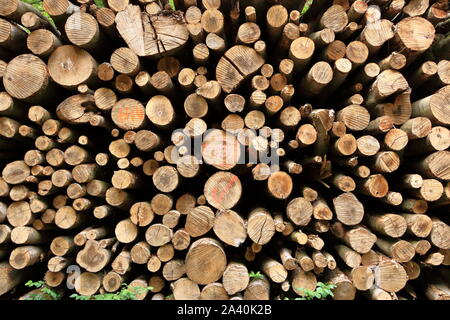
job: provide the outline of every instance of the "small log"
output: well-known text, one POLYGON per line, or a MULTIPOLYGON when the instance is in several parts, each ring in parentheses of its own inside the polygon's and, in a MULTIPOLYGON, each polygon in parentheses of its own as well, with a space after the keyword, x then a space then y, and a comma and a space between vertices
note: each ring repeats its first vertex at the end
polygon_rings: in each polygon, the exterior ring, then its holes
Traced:
POLYGON ((64 256, 70 253, 75 249, 74 246, 73 238, 68 236, 58 236, 52 240, 50 247, 51 252, 55 255, 58 256, 64 256))
POLYGON ((312 271, 306 272, 299 268, 294 271, 294 272, 292 276, 292 287, 295 293, 300 296, 304 296, 307 294, 302 290, 304 289, 311 290, 315 290, 317 282, 317 281, 316 277, 312 271))
POLYGON ((288 217, 295 225, 302 226, 306 226, 311 220, 313 213, 313 207, 310 202, 303 198, 299 197, 294 199, 289 202, 286 208, 286 212, 288 217))
POLYGON ((284 6, 280 5, 273 5, 268 9, 266 14, 267 30, 268 37, 271 42, 275 42, 281 36, 284 25, 288 22, 288 12, 284 6))
POLYGON ((1 263, 0 264, 0 296, 8 292, 14 288, 21 283, 26 275, 22 270, 18 270, 13 267, 6 261, 1 263))
POLYGON ((404 288, 408 279, 407 273, 403 267, 399 263, 391 259, 387 259, 380 262, 374 269, 375 283, 379 288, 384 290, 388 292, 397 292, 404 288))
POLYGON ((427 117, 433 124, 440 125, 448 125, 450 122, 445 116, 446 112, 448 111, 447 107, 448 105, 444 101, 448 100, 450 93, 450 86, 446 85, 448 86, 443 87, 435 93, 412 103, 412 117, 427 117))
POLYGON ((262 270, 267 276, 269 278, 274 282, 276 283, 280 283, 286 280, 288 273, 287 271, 282 264, 275 260, 269 258, 265 258, 261 263, 262 270))
POLYGON ((273 236, 275 232, 275 227, 273 219, 269 212, 264 209, 254 209, 249 215, 247 221, 247 233, 250 239, 254 242, 258 244, 263 245, 269 242, 273 236))
POLYGON ((408 262, 413 258, 415 254, 415 250, 413 246, 408 242, 404 240, 394 241, 396 240, 389 240, 378 238, 376 244, 380 250, 391 257, 398 262, 408 262))
POLYGON ((355 251, 344 245, 337 245, 336 244, 335 249, 339 257, 343 260, 345 264, 351 268, 355 268, 359 266, 361 263, 361 255, 359 254, 355 251))
POLYGON ((375 231, 381 234, 389 236, 393 238, 399 238, 406 232, 407 228, 407 223, 404 217, 400 215, 395 214, 391 214, 387 214, 379 215, 372 215, 368 216, 366 221, 371 228, 375 231))
POLYGON ((216 78, 225 93, 231 93, 244 79, 257 71, 263 65, 263 59, 254 49, 241 45, 237 45, 225 52, 224 56, 220 59, 216 69, 216 78), (248 64, 243 64, 242 61, 248 61, 252 63, 248 64))
POLYGON ((338 121, 342 121, 346 125, 347 129, 355 131, 360 131, 366 129, 369 124, 370 119, 370 115, 366 108, 358 105, 349 105, 342 109, 337 113, 336 118, 338 121))
POLYGON ((11 253, 9 259, 9 263, 14 269, 19 270, 43 261, 45 255, 45 251, 41 248, 37 246, 21 246, 14 249, 11 253))
POLYGON ((135 130, 141 128, 145 123, 145 110, 143 105, 138 101, 130 98, 126 98, 120 100, 116 102, 111 110, 111 117, 114 123, 120 128, 124 130, 135 130))
POLYGON ((202 238, 192 244, 186 256, 186 272, 189 278, 200 284, 206 284, 217 281, 223 274, 226 268, 226 256, 220 244, 215 240, 208 238, 202 238))
POLYGON ((347 225, 355 225, 361 222, 364 214, 364 209, 362 205, 356 197, 352 193, 348 192, 349 193, 344 193, 337 197, 333 199, 333 203, 336 215, 338 220, 347 225))
MULTIPOLYGON (((247 237, 247 233, 245 221, 235 212, 231 210, 224 210, 217 213, 214 222, 214 232, 218 238, 227 244, 232 246, 239 247, 245 241, 247 237)), ((188 214, 192 214, 192 211, 188 214)))
POLYGON ((85 246, 82 250, 78 252, 76 260, 78 264, 85 269, 90 272, 97 272, 103 269, 107 265, 111 258, 111 252, 108 250, 100 247, 99 242, 94 240, 88 240, 85 245, 85 246))
POLYGON ((251 281, 250 282, 245 290, 243 298, 246 300, 269 300, 270 294, 270 286, 269 281, 265 278, 261 279, 255 279, 251 281))
POLYGON ((302 269, 303 270, 306 272, 310 271, 314 269, 314 263, 313 261, 304 250, 297 250, 295 254, 295 258, 298 263, 302 269))
POLYGON ((351 271, 350 276, 354 285, 356 289, 363 291, 368 290, 373 286, 375 278, 373 272, 369 267, 365 266, 359 266, 351 271))
POLYGON ((371 55, 372 55, 378 52, 385 42, 393 38, 395 33, 392 31, 393 27, 393 23, 386 19, 381 19, 372 23, 366 24, 359 37, 361 41, 365 43, 367 46, 371 55))
POLYGON ((310 96, 319 94, 324 88, 327 85, 331 82, 333 75, 333 71, 331 67, 328 63, 323 61, 320 61, 313 65, 306 76, 302 80, 300 84, 300 89, 305 95, 310 96))
POLYGON ((419 159, 414 165, 414 166, 419 172, 425 176, 430 178, 441 179, 449 179, 450 175, 448 168, 448 161, 447 161, 450 156, 450 152, 442 150, 444 151, 439 151, 432 153, 425 157, 419 159))

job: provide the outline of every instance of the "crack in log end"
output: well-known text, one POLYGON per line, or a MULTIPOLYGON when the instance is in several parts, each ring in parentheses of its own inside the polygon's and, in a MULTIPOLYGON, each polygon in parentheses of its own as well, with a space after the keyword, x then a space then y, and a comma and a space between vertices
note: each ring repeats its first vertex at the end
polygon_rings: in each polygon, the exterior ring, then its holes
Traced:
POLYGON ((258 71, 264 63, 264 59, 252 48, 242 45, 236 45, 224 53, 216 67, 216 78, 222 88, 226 93, 230 93, 240 85, 242 81, 258 71))
POLYGON ((164 10, 155 15, 151 15, 145 12, 141 12, 138 6, 129 5, 126 10, 119 12, 116 17, 116 25, 119 32, 130 48, 139 56, 155 58, 171 53, 182 47, 187 42, 189 35, 184 19, 180 19, 180 14, 172 12, 170 15, 164 10))

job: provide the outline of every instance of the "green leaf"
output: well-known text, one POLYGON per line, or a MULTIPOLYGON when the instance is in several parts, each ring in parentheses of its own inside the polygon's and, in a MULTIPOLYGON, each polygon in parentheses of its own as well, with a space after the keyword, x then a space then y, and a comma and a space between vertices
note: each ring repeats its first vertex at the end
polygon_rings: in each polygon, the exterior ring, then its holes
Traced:
POLYGON ((26 282, 25 285, 25 286, 30 287, 32 287, 34 284, 32 280, 30 280, 26 282))
POLYGON ((169 0, 169 5, 171 6, 172 10, 176 11, 174 10, 176 10, 174 0, 169 0))
POLYGON ((39 293, 33 293, 35 294, 31 294, 26 300, 44 300, 43 297, 43 295, 39 293))
POLYGON ((322 296, 326 296, 326 291, 325 291, 326 289, 321 288, 323 287, 319 287, 316 289, 316 293, 318 293, 322 298, 322 296))
POLYGON ((44 285, 44 281, 40 280, 40 281, 35 282, 31 280, 30 280, 25 283, 25 286, 29 287, 33 287, 40 288, 44 285))
POLYGON ((108 293, 108 294, 95 295, 94 298, 96 300, 117 300, 115 299, 116 295, 112 293, 108 293))
POLYGON ((249 274, 249 276, 250 278, 263 279, 264 275, 263 277, 263 273, 262 275, 260 271, 259 271, 255 273, 256 272, 252 271, 249 274))
POLYGON ((105 4, 104 4, 103 0, 94 0, 94 2, 98 8, 105 8, 105 4))
POLYGON ((48 295, 54 299, 54 300, 58 300, 60 297, 60 295, 59 294, 55 292, 51 289, 47 287, 43 287, 45 288, 42 288, 42 292, 48 295))
POLYGON ((91 299, 91 296, 89 296, 79 295, 75 293, 75 294, 70 295, 70 298, 74 298, 76 300, 87 300, 91 299))
POLYGON ((300 17, 301 16, 303 16, 310 8, 314 0, 307 0, 304 5, 302 9, 300 17))
POLYGON ((313 291, 307 289, 303 289, 304 293, 308 295, 309 296, 311 296, 313 293, 313 291))
POLYGON ((73 294, 69 297, 79 300, 88 300, 92 298, 95 300, 137 300, 137 295, 142 294, 154 288, 150 286, 148 287, 131 286, 127 284, 123 283, 120 291, 115 293, 110 293, 100 294, 92 296, 81 296, 77 294, 73 294))

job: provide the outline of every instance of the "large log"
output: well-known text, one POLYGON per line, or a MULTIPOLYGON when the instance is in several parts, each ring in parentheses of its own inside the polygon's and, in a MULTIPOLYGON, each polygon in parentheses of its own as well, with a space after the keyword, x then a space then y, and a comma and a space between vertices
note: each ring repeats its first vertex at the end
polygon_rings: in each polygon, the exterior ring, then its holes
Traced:
POLYGON ((142 14, 138 6, 128 5, 125 10, 121 10, 117 14, 115 19, 117 28, 120 34, 127 44, 138 56, 151 57, 156 58, 164 55, 169 54, 183 46, 188 41, 188 32, 183 17, 178 13, 168 14, 160 13, 156 15, 149 15, 146 13, 142 14))

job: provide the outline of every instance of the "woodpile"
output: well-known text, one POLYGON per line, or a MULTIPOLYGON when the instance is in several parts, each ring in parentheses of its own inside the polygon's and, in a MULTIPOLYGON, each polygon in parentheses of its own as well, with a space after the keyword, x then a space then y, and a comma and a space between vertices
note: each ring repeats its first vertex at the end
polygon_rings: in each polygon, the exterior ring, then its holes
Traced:
POLYGON ((103 8, 88 0, 43 0, 43 6, 54 22, 21 0, 0 0, 0 295, 20 293, 26 280, 44 279, 47 285, 70 295, 67 283, 74 283, 74 292, 83 295, 118 291, 123 283, 152 288, 150 292, 139 295, 139 299, 280 299, 304 296, 302 289, 314 290, 318 281, 335 284, 334 299, 450 299, 450 284, 445 269, 450 263, 450 63, 448 0, 373 1, 353 0, 316 1, 292 0, 175 0, 176 12, 166 0, 106 0, 103 8), (263 277, 249 277, 251 271, 263 273, 263 277), (74 266, 80 273, 73 279, 74 266))

